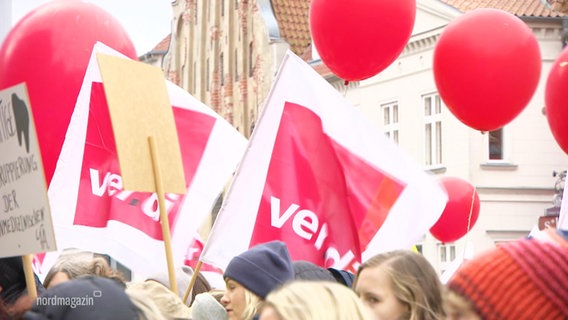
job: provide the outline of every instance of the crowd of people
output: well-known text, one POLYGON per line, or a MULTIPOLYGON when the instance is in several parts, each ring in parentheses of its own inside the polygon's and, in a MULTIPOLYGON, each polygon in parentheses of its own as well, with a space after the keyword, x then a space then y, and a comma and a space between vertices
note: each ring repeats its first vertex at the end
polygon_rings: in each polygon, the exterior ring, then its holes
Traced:
POLYGON ((186 265, 176 270, 177 292, 170 290, 167 273, 151 275, 143 281, 128 282, 101 257, 90 252, 70 251, 61 255, 42 282, 35 278, 38 296, 33 300, 27 292, 23 265, 20 257, 0 258, 0 319, 122 319, 265 320, 313 320, 317 319, 358 320, 427 320, 450 319, 455 320, 568 319, 568 235, 558 230, 548 230, 549 236, 518 240, 501 244, 464 262, 446 284, 442 284, 436 271, 422 255, 410 250, 399 250, 377 254, 361 264, 356 274, 342 270, 321 267, 307 261, 292 261, 284 241, 272 241, 254 246, 231 260, 224 272, 225 288, 212 288, 205 277, 195 274, 195 283, 189 288, 194 271, 186 265))

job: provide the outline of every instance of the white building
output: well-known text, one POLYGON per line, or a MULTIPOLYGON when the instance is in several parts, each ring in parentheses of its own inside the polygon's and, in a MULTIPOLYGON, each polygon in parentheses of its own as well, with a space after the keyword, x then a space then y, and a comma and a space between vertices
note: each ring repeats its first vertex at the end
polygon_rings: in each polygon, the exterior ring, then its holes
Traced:
MULTIPOLYGON (((392 137, 397 137, 399 145, 437 176, 452 176, 465 179, 475 187, 480 197, 480 212, 478 221, 469 234, 454 243, 442 244, 430 235, 425 236, 421 250, 439 271, 443 271, 450 260, 464 252, 465 242, 471 242, 474 254, 491 247, 498 242, 507 241, 528 235, 546 209, 552 206, 555 179, 552 172, 568 169, 568 157, 559 147, 552 136, 544 112, 544 88, 551 65, 565 44, 567 30, 565 20, 535 1, 501 1, 502 9, 517 15, 529 25, 539 42, 542 59, 541 79, 535 94, 529 104, 520 115, 498 132, 483 134, 462 124, 443 104, 437 92, 432 71, 433 53, 437 40, 447 24, 465 12, 485 5, 491 1, 454 1, 418 0, 417 16, 413 34, 401 56, 379 75, 352 85, 346 91, 346 97, 375 123, 380 126, 392 137), (489 157, 489 136, 497 139, 493 145, 501 151, 496 156, 489 157), (433 109, 427 116, 425 109, 429 103, 442 105, 433 109), (398 118, 392 118, 393 109, 397 110, 398 118), (518 4, 513 7, 509 6, 513 2, 518 4)), ((342 80, 333 84, 341 91, 342 80)))
POLYGON ((174 17, 172 39, 164 65, 167 76, 224 116, 247 136, 272 82, 283 52, 287 47, 304 58, 372 121, 392 137, 396 137, 398 144, 434 175, 459 177, 469 182, 476 188, 481 201, 479 219, 471 231, 455 243, 443 244, 427 234, 419 245, 423 253, 441 273, 450 261, 461 255, 467 242, 471 243, 474 254, 502 242, 528 235, 539 219, 552 204, 556 179, 552 172, 568 170, 568 157, 555 142, 543 113, 545 84, 551 65, 565 44, 568 23, 563 14, 547 9, 540 0, 503 1, 475 0, 417 0, 417 16, 412 36, 399 58, 377 76, 358 82, 350 82, 346 89, 343 80, 336 77, 322 64, 315 52, 311 52, 309 28, 309 0, 194 0, 172 2, 174 17), (542 71, 539 85, 530 103, 519 116, 500 131, 483 134, 463 124, 449 112, 438 95, 432 71, 433 52, 437 41, 447 24, 467 11, 490 6, 515 14, 529 25, 539 42, 542 58, 542 71), (489 159, 489 136, 498 152, 489 159), (433 113, 425 115, 426 103, 434 104, 433 113))

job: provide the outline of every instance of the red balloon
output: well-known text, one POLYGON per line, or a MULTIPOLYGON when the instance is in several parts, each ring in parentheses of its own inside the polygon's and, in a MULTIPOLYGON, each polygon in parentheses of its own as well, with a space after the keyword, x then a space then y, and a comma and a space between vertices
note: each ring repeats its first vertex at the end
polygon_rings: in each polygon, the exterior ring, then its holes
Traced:
POLYGON ((448 201, 444 210, 440 218, 430 229, 430 233, 437 239, 443 242, 453 242, 464 236, 475 224, 479 215, 480 206, 479 197, 474 187, 466 181, 462 179, 454 177, 442 177, 439 181, 448 194, 448 201))
POLYGON ((348 81, 362 80, 374 76, 390 65, 401 53, 409 39, 414 25, 416 12, 416 0, 312 0, 310 7, 310 29, 315 46, 323 62, 337 76, 348 81))
POLYGON ((568 154, 568 126, 566 122, 568 118, 568 47, 566 47, 555 60, 553 64, 547 80, 545 91, 545 111, 549 126, 556 141, 564 152, 568 154))
POLYGON ((24 82, 27 86, 45 172, 47 184, 51 181, 75 104, 94 44, 98 41, 132 58, 137 59, 135 48, 127 33, 116 19, 98 6, 82 1, 63 1, 47 2, 26 15, 11 30, 0 48, 0 90, 24 82))
POLYGON ((534 93, 538 84, 541 70, 541 57, 538 43, 530 28, 521 20, 512 14, 496 9, 476 9, 459 17, 450 23, 441 34, 434 51, 433 70, 436 84, 440 95, 450 111, 462 122, 472 128, 482 131, 496 130, 513 120, 528 104, 534 93))

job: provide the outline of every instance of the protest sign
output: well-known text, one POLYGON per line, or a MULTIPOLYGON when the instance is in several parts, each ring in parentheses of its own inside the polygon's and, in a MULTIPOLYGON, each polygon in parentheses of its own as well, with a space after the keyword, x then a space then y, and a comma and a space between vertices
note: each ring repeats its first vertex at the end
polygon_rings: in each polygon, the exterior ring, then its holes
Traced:
POLYGON ((0 91, 0 195, 1 199, 0 220, 0 257, 14 256, 56 250, 56 246, 47 194, 47 189, 40 151, 27 91, 25 84, 20 84, 0 91))

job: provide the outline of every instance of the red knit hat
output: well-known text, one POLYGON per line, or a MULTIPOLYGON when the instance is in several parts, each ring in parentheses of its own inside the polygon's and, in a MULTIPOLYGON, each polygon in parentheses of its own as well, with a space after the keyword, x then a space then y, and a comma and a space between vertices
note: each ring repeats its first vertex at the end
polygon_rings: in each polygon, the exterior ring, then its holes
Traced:
POLYGON ((472 304, 481 318, 486 320, 533 319, 568 319, 568 249, 551 243, 547 243, 536 240, 523 239, 499 245, 495 248, 468 261, 462 265, 450 280, 448 286, 451 290, 467 298, 472 304))

